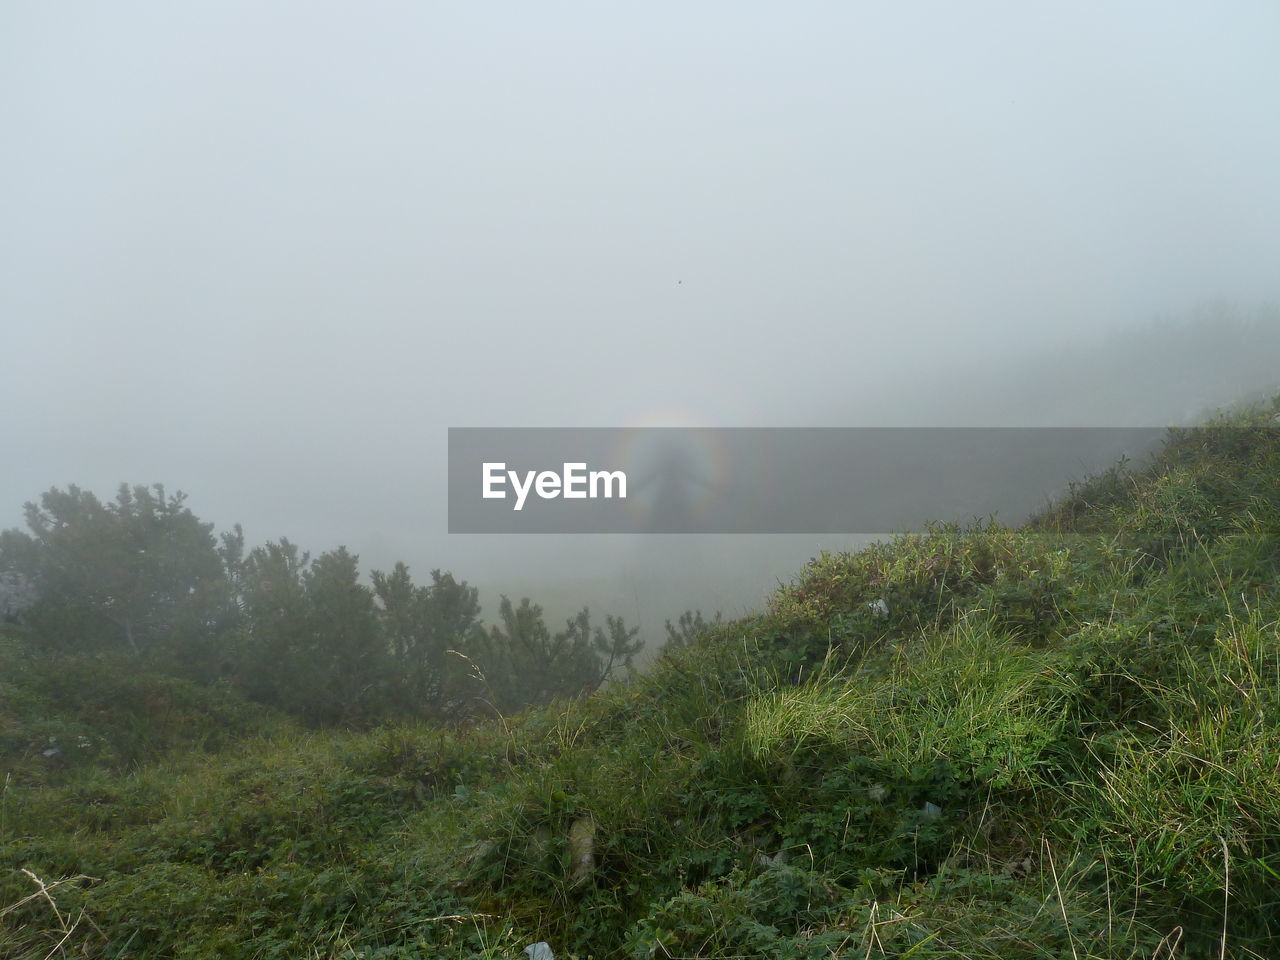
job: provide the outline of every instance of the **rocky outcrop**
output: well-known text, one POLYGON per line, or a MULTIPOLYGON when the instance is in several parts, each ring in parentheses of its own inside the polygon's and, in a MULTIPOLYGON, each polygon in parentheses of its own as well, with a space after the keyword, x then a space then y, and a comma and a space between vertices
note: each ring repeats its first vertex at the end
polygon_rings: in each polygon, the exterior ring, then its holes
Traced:
POLYGON ((34 585, 19 573, 11 570, 0 570, 0 622, 17 620, 23 611, 35 601, 36 595, 34 585))

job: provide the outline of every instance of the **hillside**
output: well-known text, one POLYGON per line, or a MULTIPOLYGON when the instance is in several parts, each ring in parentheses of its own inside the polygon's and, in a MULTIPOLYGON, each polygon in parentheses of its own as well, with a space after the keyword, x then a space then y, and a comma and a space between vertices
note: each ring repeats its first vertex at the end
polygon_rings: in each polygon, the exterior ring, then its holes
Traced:
POLYGON ((131 673, 118 661, 79 662, 52 676, 13 635, 0 646, 0 955, 7 957, 516 958, 542 940, 561 958, 1166 958, 1280 957, 1280 403, 1172 435, 1154 466, 1098 476, 1023 528, 943 526, 851 554, 817 557, 755 617, 708 627, 630 683, 458 730, 390 724, 363 732, 317 732, 210 686, 131 673))

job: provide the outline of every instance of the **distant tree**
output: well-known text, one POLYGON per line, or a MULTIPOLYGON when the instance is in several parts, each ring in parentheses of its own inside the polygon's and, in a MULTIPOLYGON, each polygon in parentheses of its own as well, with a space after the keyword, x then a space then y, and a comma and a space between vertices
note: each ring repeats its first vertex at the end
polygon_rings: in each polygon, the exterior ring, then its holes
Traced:
POLYGON ((615 677, 617 672, 624 669, 629 672, 633 669, 634 656, 644 647, 644 641, 639 638, 639 626, 628 629, 622 617, 618 616, 606 615, 606 629, 596 628, 593 638, 593 644, 601 664, 599 679, 596 685, 602 684, 615 677))
POLYGON ((296 545, 283 538, 256 548, 244 556, 238 552, 243 546, 224 544, 224 560, 234 568, 236 607, 241 617, 235 654, 234 678, 237 686, 252 699, 287 709, 299 710, 305 700, 301 688, 315 689, 321 681, 314 675, 315 663, 308 657, 309 639, 309 603, 302 575, 309 564, 309 555, 300 551, 296 545))
POLYGON ((524 598, 515 606, 505 595, 500 598, 498 617, 500 622, 485 630, 477 631, 469 640, 465 652, 475 672, 474 677, 481 685, 476 697, 502 713, 513 711, 538 699, 546 685, 543 664, 554 658, 551 636, 543 618, 541 607, 524 598))
POLYGON ((414 586, 407 566, 398 562, 390 574, 375 570, 372 575, 373 587, 380 606, 380 618, 387 647, 394 664, 393 687, 397 704, 403 711, 441 718, 450 716, 465 696, 463 690, 469 673, 464 660, 450 651, 466 647, 468 637, 477 626, 480 609, 477 590, 438 569, 431 572, 432 582, 429 586, 414 586))
POLYGON ((668 619, 665 624, 667 639, 664 649, 674 650, 687 646, 697 637, 717 627, 723 622, 721 613, 717 611, 712 620, 705 619, 700 610, 694 611, 687 610, 678 617, 675 625, 668 619))
POLYGON ((603 627, 593 625, 585 607, 556 634, 547 629, 540 606, 502 597, 496 625, 481 625, 478 590, 448 573, 433 569, 430 584, 415 585, 405 564, 372 575, 372 588, 360 582, 358 557, 341 547, 314 559, 285 538, 247 551, 240 526, 218 537, 186 507, 184 494, 166 495, 164 487, 121 486, 114 500, 106 504, 77 487, 53 488, 25 508, 28 531, 0 532, 0 574, 24 591, 21 625, 9 625, 42 649, 65 651, 120 650, 148 660, 148 666, 209 680, 224 674, 243 695, 318 723, 364 722, 394 711, 447 720, 466 714, 482 699, 501 712, 593 690, 630 666, 642 643, 621 618, 607 616, 603 627))
POLYGON ((306 712, 310 718, 325 721, 367 720, 385 711, 388 699, 389 662, 375 608, 373 591, 359 582, 358 557, 341 547, 318 557, 302 575, 308 604, 305 654, 310 666, 324 680, 315 691, 306 691, 311 701, 306 712))
POLYGON ((375 594, 380 602, 387 641, 391 655, 401 666, 412 660, 422 640, 420 609, 423 601, 423 588, 415 586, 410 576, 409 569, 403 562, 397 562, 390 574, 375 570, 371 575, 375 594))
POLYGON ((499 623, 475 637, 469 652, 481 671, 492 705, 504 713, 531 704, 546 702, 558 696, 571 696, 594 690, 619 668, 628 667, 643 643, 637 639, 638 628, 628 630, 622 618, 607 617, 608 631, 591 625, 588 608, 567 621, 565 630, 552 634, 544 623, 541 607, 524 598, 517 607, 504 595, 499 605, 499 623))
POLYGON ((643 641, 638 639, 639 627, 628 629, 623 618, 606 614, 606 627, 592 627, 589 609, 585 608, 569 621, 562 636, 568 638, 572 649, 589 649, 592 655, 589 669, 585 669, 573 682, 580 683, 582 690, 595 689, 614 677, 618 671, 631 669, 634 657, 643 646, 643 641))
POLYGON ((223 567, 223 574, 226 587, 221 615, 225 622, 232 624, 239 623, 245 612, 245 599, 244 595, 247 566, 244 534, 240 525, 236 523, 231 532, 221 533, 217 551, 223 567))
MULTIPOLYGON (((363 722, 383 713, 388 703, 390 664, 371 590, 359 582, 358 558, 342 547, 314 559, 284 538, 254 549, 243 560, 237 573, 242 611, 234 681, 248 697, 280 707, 314 723, 363 722)), ((234 556, 234 543, 227 545, 234 556)))
POLYGON ((553 637, 544 620, 541 607, 524 598, 515 606, 506 595, 500 598, 497 624, 473 637, 468 652, 482 677, 486 698, 493 707, 504 713, 516 710, 531 703, 545 702, 573 685, 569 678, 582 676, 584 665, 590 662, 590 648, 580 644, 576 647, 564 636, 553 637))
POLYGON ((132 487, 121 484, 114 501, 105 504, 74 485, 62 490, 54 487, 24 508, 28 532, 9 530, 0 535, 0 567, 17 571, 31 584, 37 598, 25 614, 34 640, 49 649, 100 649, 115 646, 142 657, 174 652, 182 638, 195 645, 208 640, 214 631, 209 616, 224 597, 225 583, 211 525, 201 522, 185 505, 185 494, 167 495, 162 485, 132 487))

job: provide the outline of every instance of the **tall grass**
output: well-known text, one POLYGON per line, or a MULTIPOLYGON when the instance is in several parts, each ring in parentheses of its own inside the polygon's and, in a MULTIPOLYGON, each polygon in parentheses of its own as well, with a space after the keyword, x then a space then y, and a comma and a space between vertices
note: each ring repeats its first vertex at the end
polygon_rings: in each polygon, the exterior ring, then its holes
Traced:
MULTIPOLYGON (((1280 957, 1280 445, 1270 409, 1172 436, 1162 458, 1135 473, 1117 469, 1075 489, 1026 528, 941 526, 857 553, 817 557, 754 618, 710 625, 631 684, 457 731, 402 724, 359 733, 309 733, 188 687, 165 693, 175 708, 159 726, 126 709, 120 742, 50 766, 29 745, 49 736, 77 737, 93 725, 63 682, 24 663, 5 686, 6 777, 0 812, 0 955, 17 958, 80 957, 521 957, 525 945, 547 939, 560 957, 816 958, 1237 958, 1280 957)), ((143 682, 103 670, 90 679, 100 701, 143 682)))

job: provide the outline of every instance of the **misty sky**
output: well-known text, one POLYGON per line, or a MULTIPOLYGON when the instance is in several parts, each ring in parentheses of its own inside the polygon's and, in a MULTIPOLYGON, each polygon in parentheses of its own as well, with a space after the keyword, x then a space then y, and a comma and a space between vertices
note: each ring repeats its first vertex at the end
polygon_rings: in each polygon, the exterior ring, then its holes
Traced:
MULTIPOLYGON (((626 555, 630 589, 683 557, 704 572, 685 599, 739 598, 773 567, 746 572, 722 561, 742 548, 685 540, 447 538, 442 484, 447 426, 800 425, 963 422, 964 410, 991 423, 1024 405, 1039 375, 1001 376, 1023 362, 1089 364, 1090 347, 1222 299, 1251 309, 1280 299, 1280 9, 1275 3, 1148 4, 588 3, 9 3, 0 6, 0 527, 19 524, 22 504, 50 486, 76 483, 108 496, 121 480, 186 489, 197 514, 224 527, 241 520, 252 543, 286 534, 317 552, 345 542, 376 567, 404 557, 422 577, 434 565, 512 591, 598 573, 601 557, 626 555)), ((1121 392, 1103 393, 1084 373, 1095 419, 1126 419, 1121 392)), ((1263 370, 1258 350, 1223 351, 1213 376, 1231 384, 1236 354, 1263 370)))

